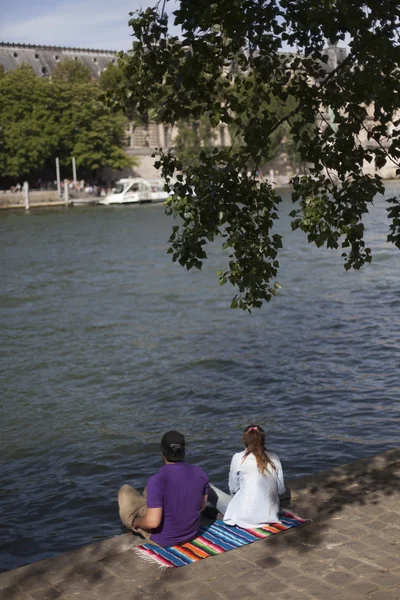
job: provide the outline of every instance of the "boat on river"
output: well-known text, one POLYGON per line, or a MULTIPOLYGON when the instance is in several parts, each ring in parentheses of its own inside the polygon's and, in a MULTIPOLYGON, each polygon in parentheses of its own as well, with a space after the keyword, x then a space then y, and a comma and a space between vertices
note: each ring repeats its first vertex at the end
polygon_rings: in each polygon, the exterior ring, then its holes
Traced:
POLYGON ((119 180, 111 192, 104 198, 99 201, 99 204, 105 205, 124 204, 146 203, 155 202, 164 202, 170 194, 164 190, 164 181, 161 179, 151 179, 147 180, 143 178, 137 177, 135 178, 124 178, 119 180))

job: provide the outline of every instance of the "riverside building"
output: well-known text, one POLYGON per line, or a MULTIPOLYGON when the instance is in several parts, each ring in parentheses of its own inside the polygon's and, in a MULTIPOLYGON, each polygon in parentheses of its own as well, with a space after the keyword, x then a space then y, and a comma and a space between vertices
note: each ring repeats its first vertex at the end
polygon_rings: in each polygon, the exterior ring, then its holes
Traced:
MULTIPOLYGON (((0 63, 6 72, 14 69, 24 64, 30 66, 38 76, 51 76, 55 66, 65 58, 72 58, 80 61, 88 67, 93 77, 97 79, 110 63, 117 64, 118 60, 117 51, 107 50, 11 43, 0 43, 0 63)), ((131 122, 127 122, 126 129, 126 152, 137 157, 140 163, 139 167, 135 167, 135 173, 146 178, 158 176, 158 172, 153 167, 154 160, 151 156, 156 148, 164 148, 173 147, 175 138, 177 134, 177 128, 166 124, 150 123, 144 126, 131 122)), ((278 152, 277 156, 272 160, 265 172, 272 172, 275 182, 280 183, 286 183, 294 174, 288 160, 285 152, 278 152)), ((328 63, 323 66, 327 73, 333 70, 345 59, 347 53, 346 48, 331 46, 324 51, 329 57, 328 63)), ((213 133, 212 146, 223 146, 230 145, 229 128, 224 124, 220 124, 213 133)), ((396 178, 396 165, 389 160, 385 167, 378 172, 384 179, 396 178)), ((333 120, 334 116, 330 108, 325 108, 323 115, 323 121, 328 124, 333 120)), ((368 108, 366 126, 373 121, 373 106, 368 108)), ((372 174, 376 172, 374 164, 365 163, 365 172, 372 174)), ((362 136, 361 143, 365 146, 373 144, 367 137, 366 130, 362 136)), ((320 125, 322 119, 317 119, 320 125)))

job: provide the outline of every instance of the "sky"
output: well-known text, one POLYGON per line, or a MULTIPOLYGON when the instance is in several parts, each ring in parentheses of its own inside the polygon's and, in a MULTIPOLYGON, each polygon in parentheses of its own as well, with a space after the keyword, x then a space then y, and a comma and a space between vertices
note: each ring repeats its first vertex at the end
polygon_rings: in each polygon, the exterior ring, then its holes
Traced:
MULTIPOLYGON (((130 48, 132 43, 132 29, 128 27, 129 13, 141 7, 153 6, 157 0, 0 0, 0 42, 16 42, 28 44, 64 46, 116 50, 126 50, 130 48)), ((172 11, 174 7, 174 1, 170 0, 167 4, 168 12, 172 11)))
MULTIPOLYGON (((41 45, 61 46, 116 50, 128 50, 132 44, 132 29, 128 26, 129 12, 155 5, 158 0, 0 0, 0 42, 8 42, 41 45)), ((177 0, 167 0, 166 9, 169 14, 177 7, 177 0)), ((290 49, 283 46, 286 51, 290 49)))

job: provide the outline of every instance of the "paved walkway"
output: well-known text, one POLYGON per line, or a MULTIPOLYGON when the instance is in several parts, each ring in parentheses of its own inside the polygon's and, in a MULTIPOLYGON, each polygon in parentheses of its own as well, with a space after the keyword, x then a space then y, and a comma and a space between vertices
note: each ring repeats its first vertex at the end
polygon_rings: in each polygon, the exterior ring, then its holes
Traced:
POLYGON ((312 524, 182 568, 162 570, 136 556, 133 550, 138 541, 133 535, 127 534, 0 575, 0 600, 145 600, 155 598, 166 600, 244 600, 249 599, 278 600, 357 600, 400 600, 400 448, 313 476, 292 482, 293 508, 299 515, 313 518, 312 524))

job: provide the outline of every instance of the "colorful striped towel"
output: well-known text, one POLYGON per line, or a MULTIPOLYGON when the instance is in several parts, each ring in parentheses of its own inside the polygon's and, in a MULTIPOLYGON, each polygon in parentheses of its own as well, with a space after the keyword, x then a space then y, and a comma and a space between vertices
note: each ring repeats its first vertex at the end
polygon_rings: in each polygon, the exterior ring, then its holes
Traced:
POLYGON ((143 557, 155 561, 164 568, 184 566, 212 556, 220 554, 295 527, 312 522, 285 511, 281 517, 281 522, 251 529, 245 529, 235 526, 226 525, 222 520, 218 520, 210 525, 200 527, 197 537, 190 542, 179 545, 162 548, 149 543, 138 546, 135 550, 143 557))

